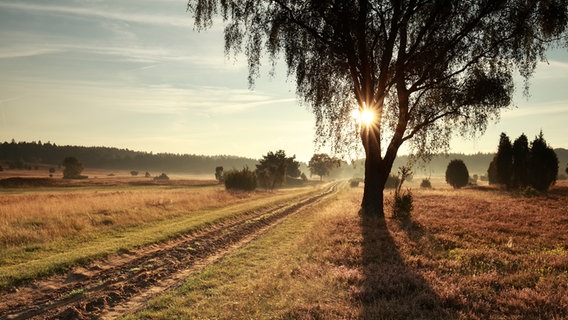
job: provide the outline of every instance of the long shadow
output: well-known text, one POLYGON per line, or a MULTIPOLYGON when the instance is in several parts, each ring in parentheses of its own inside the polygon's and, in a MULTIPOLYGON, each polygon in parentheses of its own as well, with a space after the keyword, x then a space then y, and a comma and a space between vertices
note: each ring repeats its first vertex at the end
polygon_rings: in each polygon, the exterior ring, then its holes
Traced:
POLYGON ((362 262, 364 277, 363 286, 357 298, 362 305, 362 319, 451 319, 457 317, 444 307, 441 300, 426 280, 411 267, 406 265, 393 238, 388 229, 384 218, 371 217, 366 215, 361 215, 360 221, 363 238, 363 245, 362 262))

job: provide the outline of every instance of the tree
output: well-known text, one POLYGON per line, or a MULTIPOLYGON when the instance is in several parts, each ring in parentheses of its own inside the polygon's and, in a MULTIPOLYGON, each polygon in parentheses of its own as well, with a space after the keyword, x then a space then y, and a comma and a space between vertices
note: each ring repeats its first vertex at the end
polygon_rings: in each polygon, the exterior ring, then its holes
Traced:
POLYGON ((215 170, 215 176, 216 180, 220 183, 223 183, 224 181, 224 176, 223 172, 224 168, 221 166, 217 166, 215 170))
POLYGON ((498 173, 497 175, 496 161, 497 157, 496 154, 490 163, 487 172, 488 181, 490 185, 493 185, 498 183, 498 173))
POLYGON ((324 153, 319 154, 314 154, 310 160, 308 165, 311 175, 316 175, 320 176, 320 180, 322 180, 324 176, 329 175, 332 169, 340 166, 341 162, 339 159, 330 156, 324 153))
POLYGON ((249 84, 253 86, 265 56, 273 65, 283 56, 290 75, 295 77, 297 94, 311 108, 316 120, 316 133, 320 143, 332 138, 337 151, 344 150, 356 136, 365 152, 365 184, 361 207, 363 212, 383 216, 383 189, 401 145, 408 140, 413 151, 420 155, 447 149, 452 132, 479 133, 485 130, 487 122, 498 117, 502 108, 509 106, 514 86, 511 74, 518 69, 525 79, 529 78, 550 45, 566 45, 567 6, 565 0, 486 0, 452 1, 444 0, 372 1, 304 0, 189 0, 187 8, 194 16, 198 31, 212 26, 215 15, 221 16, 225 23, 225 48, 228 53, 246 53, 249 70, 249 84), (355 107, 364 120, 354 135, 351 114, 355 107))
POLYGON ((469 181, 469 173, 467 167, 463 161, 458 159, 454 159, 448 164, 445 175, 446 181, 449 184, 454 188, 457 189, 467 185, 469 181))
POLYGON ((523 134, 514 141, 512 148, 512 156, 513 160, 512 167, 512 181, 511 183, 514 188, 519 188, 524 187, 529 185, 529 158, 530 152, 527 136, 523 134))
POLYGON ((276 152, 269 152, 260 159, 255 171, 259 182, 264 188, 273 189, 286 183, 286 178, 288 174, 288 166, 290 165, 294 166, 297 164, 296 168, 291 170, 299 170, 299 163, 294 160, 295 156, 287 158, 284 150, 279 150, 276 152))
POLYGON ((82 164, 77 158, 73 157, 66 157, 64 160, 62 165, 65 167, 63 171, 63 178, 66 179, 75 179, 82 178, 81 174, 84 169, 82 164))
POLYGON ((130 171, 131 176, 138 176, 139 172, 135 170, 131 170, 133 171, 130 171))
POLYGON ((531 186, 540 191, 545 191, 556 182, 558 174, 558 159, 556 154, 553 149, 549 147, 543 136, 542 130, 537 138, 531 143, 530 156, 530 168, 529 170, 531 186))
POLYGON ((513 163, 513 148, 510 141, 509 137, 505 133, 501 133, 499 142, 498 149, 495 160, 496 169, 497 175, 497 182, 504 185, 509 189, 512 185, 513 163))

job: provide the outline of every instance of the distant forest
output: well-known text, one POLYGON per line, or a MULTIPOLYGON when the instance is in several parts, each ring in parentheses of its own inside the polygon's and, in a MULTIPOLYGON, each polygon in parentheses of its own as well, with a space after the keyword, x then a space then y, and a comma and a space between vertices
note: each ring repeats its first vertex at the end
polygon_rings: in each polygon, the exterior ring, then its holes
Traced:
POLYGON ((47 165, 58 167, 66 157, 76 157, 86 168, 95 168, 121 170, 151 171, 202 174, 214 174, 216 166, 222 166, 226 169, 247 167, 254 168, 258 160, 248 158, 224 155, 215 156, 163 153, 142 152, 108 147, 60 146, 53 143, 31 142, 17 142, 13 141, 0 144, 0 162, 6 169, 10 166, 18 168, 34 168, 40 165, 47 165))
MULTIPOLYGON (((17 167, 24 167, 33 168, 39 165, 48 165, 56 167, 62 163, 65 157, 76 157, 85 167, 120 170, 129 170, 176 173, 209 174, 214 174, 216 166, 223 166, 226 170, 235 168, 239 169, 247 166, 254 169, 259 160, 241 157, 225 155, 214 156, 143 152, 107 147, 59 146, 53 143, 31 142, 17 142, 13 141, 0 144, 0 164, 7 168, 11 164, 17 167)), ((454 159, 460 159, 464 161, 470 174, 485 175, 495 153, 481 153, 468 155, 451 153, 451 154, 434 156, 431 161, 426 164, 419 162, 413 164, 413 171, 415 175, 424 176, 437 176, 444 175, 448 163, 454 159)), ((360 160, 353 165, 344 164, 330 176, 337 178, 342 177, 364 176, 364 162, 360 160)), ((568 150, 561 148, 555 149, 559 162, 559 174, 563 174, 568 162, 568 150)), ((392 173, 396 174, 399 167, 407 164, 409 156, 399 156, 394 163, 392 173)), ((302 163, 301 168, 302 172, 310 173, 306 166, 302 163)))

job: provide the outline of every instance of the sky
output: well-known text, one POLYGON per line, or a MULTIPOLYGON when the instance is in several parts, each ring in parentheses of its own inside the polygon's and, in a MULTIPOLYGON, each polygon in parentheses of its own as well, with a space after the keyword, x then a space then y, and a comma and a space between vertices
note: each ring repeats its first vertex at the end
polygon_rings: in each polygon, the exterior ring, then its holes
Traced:
MULTIPOLYGON (((269 151, 285 150, 287 155, 296 155, 297 159, 307 162, 315 152, 330 152, 326 149, 316 150, 314 144, 315 120, 309 109, 297 101, 293 79, 287 79, 284 62, 277 65, 275 77, 270 77, 268 68, 264 69, 253 90, 249 90, 246 60, 242 57, 226 56, 224 50, 223 26, 219 22, 210 30, 195 32, 191 15, 186 13, 186 0, 119 0, 18 0, 0 2, 0 141, 48 141, 61 145, 102 146, 124 148, 137 151, 240 156, 258 159, 269 151)), ((453 138, 449 152, 461 153, 496 152, 500 132, 506 132, 512 140, 524 132, 530 140, 542 130, 547 141, 554 148, 568 148, 568 50, 551 51, 547 63, 540 63, 531 82, 530 97, 522 96, 522 82, 518 83, 514 101, 516 107, 503 112, 499 123, 490 123, 485 135, 473 139, 453 138)))

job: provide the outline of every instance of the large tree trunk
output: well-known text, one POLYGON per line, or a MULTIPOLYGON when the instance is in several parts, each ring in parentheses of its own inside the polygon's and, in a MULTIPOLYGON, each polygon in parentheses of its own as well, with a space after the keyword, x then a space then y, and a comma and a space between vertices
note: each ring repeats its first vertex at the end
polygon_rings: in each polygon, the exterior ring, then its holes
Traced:
POLYGON ((375 215, 380 217, 384 217, 384 213, 383 192, 390 168, 387 171, 387 167, 381 156, 379 137, 371 128, 363 128, 361 134, 362 143, 363 143, 366 155, 365 166, 365 171, 364 192, 361 207, 362 213, 366 215, 375 215))

